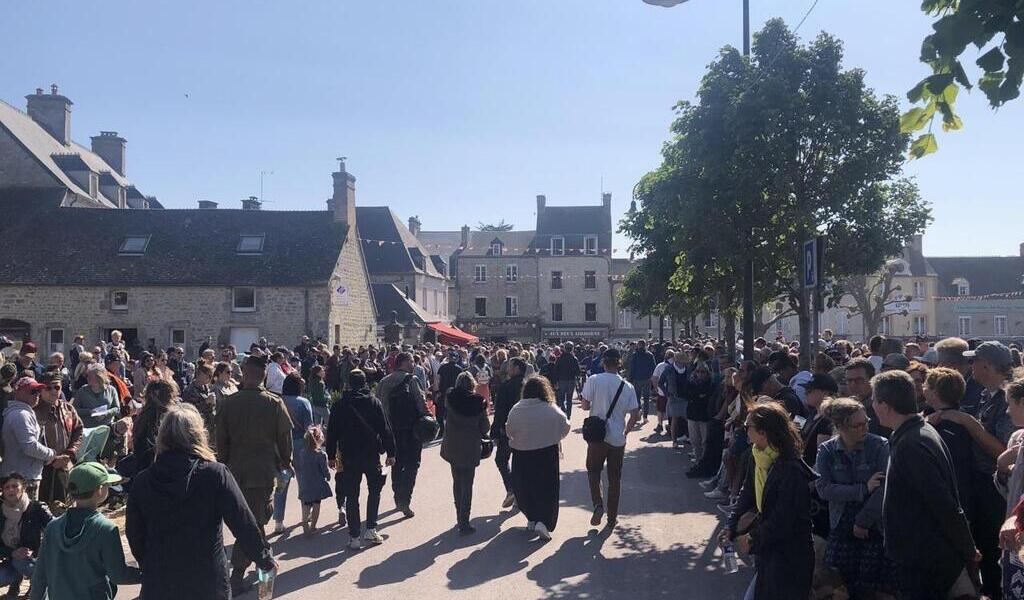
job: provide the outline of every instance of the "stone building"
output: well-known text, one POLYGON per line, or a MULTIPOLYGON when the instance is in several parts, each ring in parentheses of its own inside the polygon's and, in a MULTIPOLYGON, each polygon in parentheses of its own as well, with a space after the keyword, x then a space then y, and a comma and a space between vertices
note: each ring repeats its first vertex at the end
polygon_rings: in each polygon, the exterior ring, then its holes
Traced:
POLYGON ((468 226, 459 231, 418 231, 417 236, 430 252, 449 255, 454 284, 452 305, 457 325, 474 335, 493 340, 545 341, 608 339, 615 313, 611 281, 612 226, 610 194, 605 194, 599 206, 548 206, 545 196, 538 196, 536 229, 526 231, 471 231, 468 226))
POLYGON ((202 203, 205 208, 177 210, 90 210, 67 206, 68 188, 0 187, 0 212, 6 216, 0 225, 0 277, 0 332, 17 340, 34 339, 49 351, 61 351, 80 333, 90 342, 109 339, 111 329, 122 330, 130 348, 183 346, 191 356, 208 337, 215 344, 233 343, 243 351, 259 337, 292 345, 302 334, 340 344, 365 344, 377 341, 373 298, 361 248, 356 238, 354 179, 342 170, 334 176, 354 185, 336 186, 328 211, 263 211, 258 202, 248 198, 241 209, 221 209, 213 202, 202 203))
POLYGON ((53 85, 48 95, 41 88, 27 96, 27 112, 23 112, 0 100, 0 187, 59 188, 66 192, 61 202, 63 206, 102 208, 163 208, 155 197, 143 195, 127 178, 125 168, 126 140, 114 131, 104 131, 91 138, 91 147, 87 148, 73 141, 71 129, 71 100, 59 93, 57 85, 53 85))

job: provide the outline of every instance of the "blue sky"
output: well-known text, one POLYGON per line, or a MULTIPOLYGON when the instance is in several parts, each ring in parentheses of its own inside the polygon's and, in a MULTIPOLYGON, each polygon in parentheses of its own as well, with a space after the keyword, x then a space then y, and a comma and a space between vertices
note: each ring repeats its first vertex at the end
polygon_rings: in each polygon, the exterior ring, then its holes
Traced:
MULTIPOLYGON (((534 226, 535 194, 546 194, 549 205, 599 203, 601 190, 612 192, 616 217, 627 209, 635 181, 658 164, 676 100, 692 99, 701 74, 723 44, 741 45, 741 0, 695 0, 668 10, 632 0, 445 0, 384 2, 379 0, 239 1, 5 0, 0 48, 0 98, 23 109, 25 93, 55 83, 74 101, 72 135, 83 144, 100 130, 117 130, 128 140, 127 172, 139 187, 171 207, 192 207, 199 198, 237 207, 239 199, 259 193, 260 170, 274 172, 265 178, 267 209, 323 209, 337 156, 348 156, 360 205, 390 205, 403 219, 417 213, 426 229, 447 229, 504 219, 522 230, 534 226)), ((935 222, 924 237, 930 255, 1015 255, 1023 238, 1016 215, 1020 190, 1016 177, 1024 110, 1020 101, 994 113, 979 92, 961 95, 958 105, 967 127, 962 133, 940 136, 940 153, 907 166, 934 207, 935 222)), ((903 94, 926 73, 916 56, 931 23, 912 0, 822 0, 798 33, 805 41, 824 29, 846 42, 846 66, 865 68, 869 84, 879 93, 903 94)), ((751 0, 753 29, 779 15, 794 27, 813 0, 751 0)), ((628 243, 619 236, 615 244, 621 256, 628 243)))

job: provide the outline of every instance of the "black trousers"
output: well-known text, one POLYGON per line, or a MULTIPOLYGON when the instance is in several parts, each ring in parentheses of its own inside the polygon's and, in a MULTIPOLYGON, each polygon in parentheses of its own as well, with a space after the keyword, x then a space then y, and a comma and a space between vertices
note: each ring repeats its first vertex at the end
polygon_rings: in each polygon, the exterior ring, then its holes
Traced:
POLYGON ((386 478, 379 465, 344 465, 344 470, 342 474, 347 504, 347 523, 350 536, 355 537, 361 533, 360 490, 362 479, 365 477, 367 483, 368 493, 365 524, 367 529, 376 529, 381 494, 386 478))
POLYGON ((998 537, 1004 518, 1006 502, 995 486, 991 475, 976 474, 973 478, 974 509, 971 530, 976 546, 981 553, 980 573, 982 578, 982 592, 991 598, 1002 598, 1002 573, 1000 565, 1001 551, 998 546, 998 537))
POLYGON ((495 442, 495 462, 503 483, 506 493, 513 491, 513 483, 510 465, 512 457, 512 451, 510 447, 508 438, 502 433, 495 442))
POLYGON ((392 487, 396 505, 399 509, 406 508, 410 506, 418 472, 421 463, 422 445, 416 438, 412 430, 403 430, 395 432, 396 450, 396 462, 392 469, 392 487))
POLYGON ((553 531, 557 524, 559 509, 560 487, 559 456, 558 444, 539 449, 526 451, 512 450, 512 481, 518 507, 528 520, 542 523, 549 531, 553 531))
POLYGON ((459 467, 451 465, 453 481, 453 493, 456 510, 457 520, 457 524, 461 527, 469 524, 471 510, 474 480, 476 467, 459 467))

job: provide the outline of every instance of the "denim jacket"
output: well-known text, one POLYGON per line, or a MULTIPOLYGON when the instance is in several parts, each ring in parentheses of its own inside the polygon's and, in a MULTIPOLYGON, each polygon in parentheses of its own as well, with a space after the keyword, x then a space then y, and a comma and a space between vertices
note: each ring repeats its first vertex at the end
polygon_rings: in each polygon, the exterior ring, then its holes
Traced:
POLYGON ((854 522, 865 529, 880 528, 880 524, 884 484, 869 495, 866 484, 875 472, 886 473, 889 456, 889 441, 880 436, 870 434, 851 452, 847 450, 838 435, 823 443, 818 450, 815 469, 821 476, 814 484, 820 497, 829 503, 830 526, 836 528, 848 502, 864 503, 854 522))

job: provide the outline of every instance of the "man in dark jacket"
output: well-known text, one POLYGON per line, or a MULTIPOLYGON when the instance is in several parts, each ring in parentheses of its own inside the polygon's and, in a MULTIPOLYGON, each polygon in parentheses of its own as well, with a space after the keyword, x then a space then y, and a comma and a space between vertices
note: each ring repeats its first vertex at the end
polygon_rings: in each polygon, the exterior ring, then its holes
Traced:
POLYGON ((434 396, 434 408, 439 427, 438 436, 443 437, 444 430, 445 400, 450 389, 454 387, 458 376, 468 368, 464 365, 458 350, 454 349, 450 351, 448 359, 440 366, 436 375, 437 383, 434 396))
POLYGON ((574 392, 576 388, 576 381, 579 376, 580 365, 573 352, 574 348, 572 342, 565 342, 563 351, 555 363, 554 374, 556 382, 556 402, 569 419, 571 415, 574 392))
POLYGON ((61 393, 63 384, 61 374, 55 371, 46 371, 42 381, 46 387, 40 393, 40 401, 34 409, 42 434, 44 444, 53 450, 58 458, 66 457, 66 460, 53 461, 43 467, 39 491, 39 499, 44 502, 65 501, 68 473, 75 462, 82 445, 83 433, 83 424, 79 415, 69 403, 61 398, 61 393))
POLYGON ((890 455, 883 502, 883 525, 886 554, 894 561, 903 597, 911 600, 960 597, 960 587, 973 598, 973 587, 965 567, 977 554, 969 526, 960 504, 953 465, 948 451, 937 431, 917 414, 916 390, 913 379, 904 371, 887 371, 872 378, 873 402, 875 411, 882 424, 894 430, 890 445, 890 455))
POLYGON ((522 397, 526 367, 526 362, 521 358, 516 357, 508 360, 508 371, 509 377, 500 387, 494 402, 494 414, 490 432, 491 439, 495 441, 495 460, 507 494, 501 507, 510 509, 515 503, 515 497, 512 489, 511 466, 511 449, 505 428, 509 413, 512 408, 522 397))
POLYGON ((414 517, 415 513, 411 508, 412 497, 421 460, 423 443, 416 435, 416 426, 420 419, 427 414, 423 391, 418 380, 414 375, 414 363, 410 353, 402 352, 395 359, 396 369, 381 381, 376 390, 378 397, 390 424, 395 442, 395 462, 392 474, 392 485, 396 506, 406 518, 414 517))
POLYGON ((359 502, 361 481, 365 475, 368 491, 366 518, 366 530, 362 539, 366 544, 378 545, 384 540, 376 531, 380 498, 386 477, 381 469, 380 454, 387 454, 386 465, 395 465, 396 445, 380 402, 370 394, 365 375, 360 369, 354 369, 349 374, 349 389, 331 408, 326 439, 326 449, 331 467, 337 470, 339 466, 336 457, 339 450, 341 454, 341 486, 346 502, 346 515, 350 540, 350 549, 361 549, 360 537, 361 527, 359 502))
POLYGON ((633 385, 641 405, 643 419, 642 423, 646 424, 649 414, 651 394, 651 380, 656 366, 656 362, 653 354, 647 350, 646 340, 640 340, 629 361, 628 368, 630 383, 633 385))

